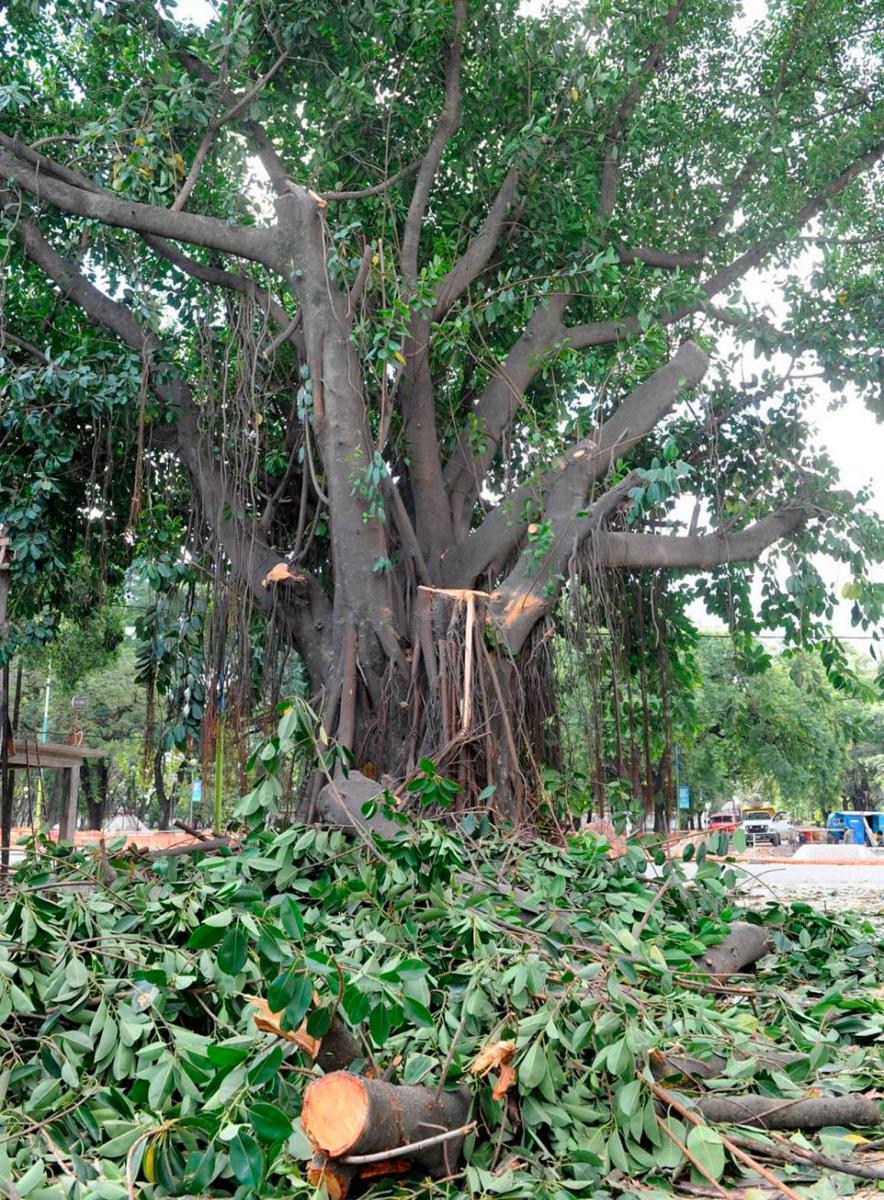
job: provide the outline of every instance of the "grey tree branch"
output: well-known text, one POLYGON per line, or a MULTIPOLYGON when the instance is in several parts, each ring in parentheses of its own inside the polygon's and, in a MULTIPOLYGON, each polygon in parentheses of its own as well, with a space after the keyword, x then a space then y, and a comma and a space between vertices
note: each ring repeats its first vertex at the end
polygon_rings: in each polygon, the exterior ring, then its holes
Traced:
POLYGON ((624 533, 603 531, 592 534, 587 550, 595 563, 606 567, 632 569, 700 570, 734 562, 753 562, 772 544, 797 532, 819 510, 806 504, 793 503, 784 506, 742 530, 728 535, 714 534, 686 536, 669 536, 640 533, 624 533))
POLYGON ((496 625, 502 630, 513 653, 518 653, 534 625, 549 611, 557 598, 571 553, 625 499, 629 489, 618 483, 612 495, 604 495, 585 513, 589 484, 606 476, 615 458, 624 455, 652 430, 673 406, 684 389, 697 386, 708 368, 708 357, 692 343, 685 343, 665 366, 656 371, 628 397, 600 427, 568 452, 548 487, 543 510, 543 524, 549 532, 549 545, 541 559, 524 553, 495 593, 490 609, 496 625))
POLYGON ((461 39, 467 11, 466 0, 454 0, 454 27, 446 59, 444 100, 442 110, 430 145, 421 163, 405 223, 402 244, 401 259, 403 274, 413 280, 418 275, 418 251, 421 231, 430 193, 446 146, 459 122, 461 98, 461 39))
MULTIPOLYGON (((179 376, 168 380, 151 373, 151 385, 159 396, 178 415, 176 451, 189 470, 202 497, 207 517, 233 568, 265 611, 272 612, 277 606, 277 596, 261 586, 265 578, 282 560, 257 534, 250 522, 229 516, 238 506, 229 502, 227 487, 210 449, 205 449, 198 411, 186 382, 179 376)), ((23 217, 16 228, 28 257, 60 288, 65 298, 79 305, 91 319, 120 338, 131 349, 143 356, 149 367, 162 353, 162 346, 154 333, 141 327, 125 305, 108 297, 51 247, 33 221, 23 217)), ((315 580, 301 569, 290 574, 292 595, 298 602, 281 606, 284 619, 289 623, 312 677, 321 680, 327 670, 328 642, 316 637, 317 627, 331 629, 330 606, 315 580)), ((289 587, 288 582, 275 587, 289 587)))
POLYGON ((142 240, 155 252, 189 275, 209 285, 221 287, 241 293, 256 303, 280 328, 280 332, 264 353, 267 357, 286 340, 291 340, 303 358, 305 352, 303 337, 294 337, 300 321, 300 313, 292 317, 281 303, 270 292, 248 276, 200 262, 182 251, 167 240, 148 234, 142 234, 142 240))
POLYGON ((88 191, 41 172, 19 157, 8 152, 0 153, 0 179, 63 211, 97 221, 112 227, 122 228, 204 246, 273 266, 272 241, 268 231, 245 227, 231 226, 215 218, 181 212, 174 212, 154 206, 112 197, 103 192, 88 191))
MULTIPOLYGON (((557 342, 579 350, 607 344, 643 333, 637 317, 565 326, 563 317, 568 306, 576 297, 561 292, 548 298, 548 309, 537 309, 521 337, 514 344, 500 372, 489 381, 473 410, 485 437, 485 450, 474 455, 470 439, 463 433, 444 469, 443 477, 450 496, 455 530, 462 538, 467 536, 466 524, 482 482, 500 446, 503 436, 519 407, 526 392, 557 342)), ((780 230, 709 275, 702 284, 702 297, 659 315, 658 319, 662 325, 671 325, 703 308, 713 297, 726 290, 762 262, 782 243, 784 232, 780 230)), ((791 222, 799 228, 818 216, 855 178, 875 165, 884 153, 884 142, 873 145, 799 208, 791 222)))
POLYGON ((252 87, 218 118, 210 123, 196 152, 188 174, 170 209, 181 212, 197 181, 203 164, 218 133, 224 125, 236 119, 251 103, 278 71, 288 57, 288 51, 284 51, 276 60, 264 75, 259 78, 252 87))
POLYGON ((358 200, 372 197, 381 194, 400 181, 416 171, 421 165, 423 159, 416 159, 379 183, 362 189, 334 191, 318 193, 322 199, 328 202, 358 200))
POLYGON ((447 273, 439 285, 433 317, 439 321, 451 306, 465 291, 487 265, 501 236, 519 181, 519 171, 514 167, 508 171, 479 231, 470 242, 463 254, 447 273))
MULTIPOLYGON (((161 17, 156 9, 149 3, 137 3, 130 8, 126 5, 119 5, 118 10, 126 21, 137 17, 149 28, 153 29, 159 39, 187 72, 211 87, 219 86, 220 81, 214 70, 196 55, 180 44, 178 32, 172 24, 161 17)), ((289 188, 288 176, 272 142, 261 124, 253 120, 243 119, 239 123, 252 145, 278 195, 283 195, 289 188)), ((239 105, 242 98, 236 96, 228 86, 221 86, 219 101, 229 108, 239 105)), ((242 115, 238 112, 233 119, 242 115)))

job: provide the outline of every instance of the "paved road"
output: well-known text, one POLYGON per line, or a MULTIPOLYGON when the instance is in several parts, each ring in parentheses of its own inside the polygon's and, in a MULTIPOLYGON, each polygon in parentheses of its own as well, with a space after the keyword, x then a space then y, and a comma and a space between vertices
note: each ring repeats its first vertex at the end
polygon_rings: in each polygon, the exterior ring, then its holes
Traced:
MULTIPOLYGON (((852 865, 836 864, 745 862, 738 865, 744 876, 740 886, 746 901, 762 905, 770 899, 803 900, 822 910, 836 911, 855 910, 871 916, 884 917, 884 867, 873 863, 852 865)), ((685 866, 687 875, 694 876, 696 865, 688 862, 685 866)))

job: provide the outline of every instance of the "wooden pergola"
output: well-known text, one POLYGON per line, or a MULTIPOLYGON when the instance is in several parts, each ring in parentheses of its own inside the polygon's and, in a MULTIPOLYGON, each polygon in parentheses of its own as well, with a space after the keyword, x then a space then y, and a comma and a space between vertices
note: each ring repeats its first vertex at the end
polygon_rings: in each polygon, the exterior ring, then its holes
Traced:
POLYGON ((9 742, 7 764, 10 770, 29 770, 56 769, 62 771, 64 782, 62 806, 59 816, 59 840, 72 840, 76 828, 80 770, 84 760, 105 757, 106 751, 72 744, 40 741, 34 736, 17 738, 9 742))

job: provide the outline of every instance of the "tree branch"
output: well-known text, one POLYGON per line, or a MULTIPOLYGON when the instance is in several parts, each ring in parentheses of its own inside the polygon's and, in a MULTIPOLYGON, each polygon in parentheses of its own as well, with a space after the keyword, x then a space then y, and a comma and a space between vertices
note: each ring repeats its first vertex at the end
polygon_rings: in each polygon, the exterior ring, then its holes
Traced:
MULTIPOLYGON (((482 482, 500 446, 504 434, 519 407, 523 397, 557 342, 577 350, 608 344, 643 333, 637 317, 566 326, 562 317, 575 296, 556 292, 549 299, 547 309, 536 309, 523 335, 515 342, 501 370, 489 380, 473 411, 483 433, 485 450, 474 455, 469 435, 462 433, 442 474, 451 499, 453 525, 458 538, 465 538, 467 525, 482 482)), ((657 316, 660 324, 668 326, 702 309, 715 295, 727 289, 763 261, 784 239, 780 230, 708 276, 701 286, 702 297, 657 316)), ((871 147, 799 208, 791 223, 800 227, 812 220, 860 174, 882 159, 884 143, 871 147)))
POLYGON ((672 409, 684 389, 697 386, 708 368, 708 357, 689 341, 661 368, 635 389, 595 432, 572 449, 549 477, 541 522, 547 539, 542 555, 524 553, 496 592, 491 609, 496 624, 503 630, 513 654, 518 652, 534 625, 555 603, 570 557, 581 540, 624 501, 629 490, 618 483, 613 496, 606 493, 585 513, 589 485, 607 475, 615 459, 628 453, 672 409))
MULTIPOLYGON (((247 522, 235 520, 228 514, 237 510, 229 501, 225 482, 211 451, 204 448, 198 408, 185 381, 180 377, 157 376, 151 368, 162 354, 162 346, 154 333, 141 327, 125 305, 108 297, 51 247, 34 222, 25 217, 17 224, 17 232, 27 256, 60 288, 65 298, 79 305, 93 321, 115 334, 131 349, 141 355, 151 372, 151 385, 160 399, 178 415, 177 452, 190 472, 201 495, 205 512, 236 574, 243 580, 260 606, 270 614, 277 606, 277 597, 262 586, 264 578, 282 561, 247 522)), ((283 606, 282 615, 292 629, 313 680, 323 678, 327 668, 327 647, 320 631, 331 628, 330 606, 314 579, 301 570, 289 574, 299 603, 283 606)))
POLYGON ((461 98, 461 36, 466 20, 466 0, 454 0, 454 28, 446 59, 444 100, 442 110, 430 145, 422 161, 407 215, 403 236, 401 259, 403 275, 412 280, 418 275, 418 251, 422 226, 431 189, 446 146, 459 122, 461 98))
POLYGON ((470 242, 463 254, 442 279, 438 289, 433 317, 435 321, 440 320, 451 306, 466 290, 486 266, 492 255, 503 230, 507 215, 518 185, 519 171, 514 167, 508 171, 479 231, 470 242))
POLYGON ((499 449, 503 435, 528 388, 543 364, 543 357, 567 333, 561 318, 572 296, 554 292, 536 307, 522 335, 514 344, 498 372, 487 383, 474 408, 484 445, 474 456, 469 430, 460 432, 456 446, 444 468, 443 477, 450 499, 455 537, 465 537, 472 507, 482 481, 499 449))
POLYGON ((45 365, 50 361, 42 350, 33 343, 19 337, 5 329, 0 329, 0 345, 7 344, 25 352, 45 365))
POLYGON ((224 125, 236 119, 249 105, 273 77, 288 57, 289 51, 283 51, 265 74, 261 76, 249 90, 232 104, 222 116, 210 123, 196 152, 189 173, 171 207, 171 211, 181 211, 198 179, 201 169, 216 136, 224 125))
POLYGON ((636 262, 642 262, 652 267, 668 270, 687 269, 700 263, 705 255, 698 252, 670 252, 648 247, 634 247, 630 248, 622 245, 617 245, 616 249, 620 261, 626 265, 630 265, 636 262))
POLYGON ((589 533, 588 554, 598 566, 628 569, 702 570, 732 562, 753 562, 772 544, 797 532, 818 510, 806 504, 796 503, 784 506, 739 532, 727 535, 719 534, 684 536, 664 536, 651 534, 602 531, 589 533))
POLYGON ((0 154, 0 179, 63 211, 97 221, 106 225, 169 238, 203 246, 273 266, 272 248, 273 242, 269 231, 249 227, 231 226, 215 218, 181 212, 174 212, 150 205, 119 199, 100 191, 88 191, 42 173, 31 166, 24 159, 6 152, 0 154))
POLYGON ((399 170, 379 183, 362 189, 335 191, 318 193, 319 197, 328 202, 358 200, 372 197, 381 194, 401 180, 416 171, 421 165, 423 159, 417 159, 399 170))
POLYGON ((284 340, 292 340, 302 358, 306 354, 302 335, 296 335, 298 316, 292 317, 281 303, 270 292, 248 276, 200 262, 188 255, 166 240, 149 234, 141 234, 143 241, 156 253, 192 277, 207 284, 239 292, 255 302, 280 328, 280 334, 273 344, 273 350, 284 340))
MULTIPOLYGON (((136 4, 132 11, 143 19, 148 26, 153 28, 159 39, 187 72, 210 86, 218 86, 220 81, 214 70, 196 55, 179 44, 178 33, 174 25, 163 19, 151 4, 136 4)), ((279 196, 285 194, 289 186, 288 176, 271 140, 261 124, 250 119, 240 121, 241 127, 249 139, 267 174, 274 189, 279 196)), ((240 104, 242 98, 237 97, 229 87, 221 86, 219 101, 230 109, 240 104)), ((125 19, 130 19, 129 11, 122 4, 118 9, 125 19)))

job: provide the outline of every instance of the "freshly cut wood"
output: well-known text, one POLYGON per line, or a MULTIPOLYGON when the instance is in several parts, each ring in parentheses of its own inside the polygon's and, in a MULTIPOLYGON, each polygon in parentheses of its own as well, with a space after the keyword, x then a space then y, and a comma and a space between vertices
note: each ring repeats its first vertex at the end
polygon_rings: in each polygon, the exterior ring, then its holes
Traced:
MULTIPOLYGON (((396 1150, 445 1131, 456 1131, 465 1125, 471 1097, 468 1089, 450 1092, 415 1086, 397 1086, 382 1080, 361 1078, 345 1071, 337 1071, 312 1081, 305 1090, 301 1118, 303 1128, 315 1149, 332 1158, 396 1150)), ((459 1160, 463 1143, 462 1135, 407 1156, 433 1177, 447 1174, 459 1160)))
POLYGON ((734 1096, 720 1096, 708 1095, 696 1098, 696 1107, 706 1120, 717 1123, 740 1124, 775 1130, 816 1130, 829 1126, 877 1126, 883 1118, 880 1104, 860 1092, 847 1095, 791 1099, 749 1094, 734 1096))
POLYGON ((352 1183, 358 1177, 360 1168, 356 1166, 350 1166, 316 1151, 309 1164, 307 1171, 307 1179, 314 1188, 324 1187, 329 1200, 346 1200, 352 1183))
POLYGON ((307 1170, 308 1181, 316 1188, 323 1186, 329 1200, 346 1200, 353 1182, 357 1179, 361 1181, 393 1175, 402 1175, 411 1170, 414 1164, 410 1159, 393 1158, 380 1162, 361 1166, 350 1164, 340 1159, 333 1159, 318 1151, 315 1152, 307 1170))
POLYGON ((295 1030, 284 1030, 281 1025, 283 1013, 273 1013, 265 998, 246 994, 246 998, 254 1008, 253 1020, 256 1028, 295 1043, 316 1062, 325 1073, 345 1069, 364 1056, 355 1036, 339 1018, 336 1014, 329 1029, 321 1039, 308 1033, 306 1020, 295 1030))
POLYGON ((710 976, 725 977, 739 973, 773 950, 769 933, 764 927, 744 922, 734 922, 729 933, 718 945, 709 948, 704 954, 697 956, 694 960, 697 969, 710 976))

